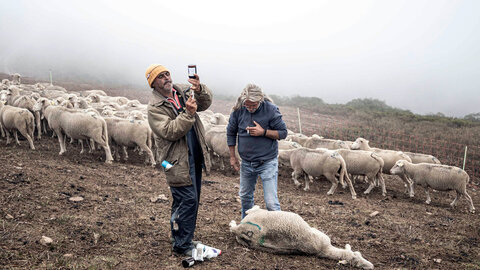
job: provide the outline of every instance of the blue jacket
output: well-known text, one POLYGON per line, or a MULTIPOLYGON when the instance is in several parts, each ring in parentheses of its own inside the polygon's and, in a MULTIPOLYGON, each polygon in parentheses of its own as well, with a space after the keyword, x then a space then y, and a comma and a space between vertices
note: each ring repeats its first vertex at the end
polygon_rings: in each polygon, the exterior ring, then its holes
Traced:
POLYGON ((259 136, 251 136, 247 133, 246 128, 255 126, 254 121, 256 121, 262 128, 270 130, 277 130, 279 134, 279 139, 285 139, 287 135, 287 130, 286 125, 282 119, 282 116, 277 106, 265 100, 254 113, 250 113, 243 105, 240 109, 231 113, 227 129, 227 142, 228 146, 235 146, 237 141, 237 134, 238 136, 238 151, 241 159, 249 162, 258 161, 266 161, 278 157, 278 141, 267 137, 259 136))

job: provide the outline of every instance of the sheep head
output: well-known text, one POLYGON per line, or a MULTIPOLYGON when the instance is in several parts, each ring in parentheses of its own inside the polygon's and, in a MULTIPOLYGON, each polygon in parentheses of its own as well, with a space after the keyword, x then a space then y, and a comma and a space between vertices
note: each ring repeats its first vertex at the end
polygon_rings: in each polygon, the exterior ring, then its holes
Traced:
POLYGON ((396 175, 403 174, 405 170, 404 165, 405 165, 403 160, 398 160, 392 168, 391 167, 390 173, 396 175))

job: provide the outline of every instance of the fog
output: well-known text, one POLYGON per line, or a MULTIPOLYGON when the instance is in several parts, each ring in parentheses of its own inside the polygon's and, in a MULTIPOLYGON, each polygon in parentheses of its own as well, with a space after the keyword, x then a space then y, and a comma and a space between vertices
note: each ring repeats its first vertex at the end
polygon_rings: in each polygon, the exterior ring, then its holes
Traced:
POLYGON ((313 96, 321 98, 328 103, 345 103, 356 98, 374 98, 384 101, 389 105, 422 114, 441 112, 449 116, 463 116, 468 113, 479 112, 480 68, 480 1, 357 1, 220 1, 111 1, 31 1, 5 0, 0 2, 0 72, 15 73, 48 80, 50 69, 55 79, 73 79, 111 84, 132 85, 145 89, 145 95, 150 93, 145 77, 145 69, 152 63, 163 64, 172 71, 174 82, 187 82, 187 64, 196 64, 201 81, 218 93, 237 96, 247 83, 257 83, 267 94, 313 96))

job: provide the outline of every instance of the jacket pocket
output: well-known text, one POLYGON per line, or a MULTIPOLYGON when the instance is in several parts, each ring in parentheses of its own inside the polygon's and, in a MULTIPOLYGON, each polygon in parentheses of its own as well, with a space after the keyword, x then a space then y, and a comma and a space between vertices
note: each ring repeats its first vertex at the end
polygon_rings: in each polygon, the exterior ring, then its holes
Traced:
POLYGON ((178 163, 174 164, 174 166, 167 171, 165 171, 167 182, 169 186, 185 186, 192 185, 192 182, 190 178, 188 162, 184 161, 179 161, 178 163))

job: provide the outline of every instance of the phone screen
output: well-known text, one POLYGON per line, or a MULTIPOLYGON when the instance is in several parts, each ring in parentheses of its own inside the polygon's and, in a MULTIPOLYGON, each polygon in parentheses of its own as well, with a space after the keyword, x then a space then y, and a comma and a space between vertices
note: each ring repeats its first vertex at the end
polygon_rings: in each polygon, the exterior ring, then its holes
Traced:
POLYGON ((196 75, 193 75, 197 73, 196 66, 197 65, 189 65, 188 68, 188 77, 191 78, 195 78, 195 76, 196 75))

